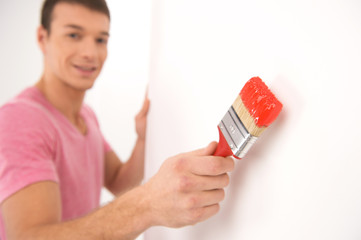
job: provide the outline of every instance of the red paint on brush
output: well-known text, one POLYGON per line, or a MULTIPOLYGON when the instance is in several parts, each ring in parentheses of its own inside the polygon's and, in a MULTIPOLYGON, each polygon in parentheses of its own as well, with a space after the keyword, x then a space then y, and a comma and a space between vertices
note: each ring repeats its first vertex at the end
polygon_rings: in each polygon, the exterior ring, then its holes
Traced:
POLYGON ((254 119, 255 123, 258 127, 267 127, 276 119, 282 108, 282 104, 274 95, 269 89, 263 81, 258 77, 253 77, 247 82, 240 92, 240 96, 243 103, 251 115, 254 119))
MULTIPOLYGON (((241 99, 237 98, 237 103, 241 101, 250 114, 254 122, 258 128, 264 127, 265 128, 269 126, 277 117, 283 107, 281 103, 268 88, 259 77, 254 77, 249 80, 242 89, 239 95, 241 99)), ((219 142, 216 150, 214 154, 216 156, 232 156, 238 159, 241 159, 234 155, 223 134, 221 130, 218 125, 219 137, 219 142)))

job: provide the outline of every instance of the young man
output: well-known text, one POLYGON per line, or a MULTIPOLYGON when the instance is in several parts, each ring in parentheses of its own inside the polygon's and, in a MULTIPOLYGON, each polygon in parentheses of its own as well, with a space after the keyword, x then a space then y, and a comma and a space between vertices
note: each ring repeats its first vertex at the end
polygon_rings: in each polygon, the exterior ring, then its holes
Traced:
POLYGON ((38 42, 44 57, 44 73, 35 86, 27 89, 0 109, 0 236, 0 240, 85 239, 133 239, 149 227, 157 225, 172 227, 179 227, 203 221, 216 213, 219 209, 219 203, 224 197, 224 187, 228 185, 229 180, 227 172, 233 170, 233 159, 212 156, 217 144, 213 142, 203 149, 177 155, 166 160, 156 175, 143 185, 137 186, 143 177, 146 120, 149 104, 147 98, 136 120, 136 130, 138 137, 132 155, 126 163, 122 164, 101 134, 95 115, 83 102, 86 91, 92 87, 101 70, 107 55, 107 41, 109 37, 110 18, 108 9, 104 0, 45 0, 42 13, 42 23, 37 32, 38 42), (113 202, 101 208, 98 207, 100 190, 103 185, 118 196, 113 202))

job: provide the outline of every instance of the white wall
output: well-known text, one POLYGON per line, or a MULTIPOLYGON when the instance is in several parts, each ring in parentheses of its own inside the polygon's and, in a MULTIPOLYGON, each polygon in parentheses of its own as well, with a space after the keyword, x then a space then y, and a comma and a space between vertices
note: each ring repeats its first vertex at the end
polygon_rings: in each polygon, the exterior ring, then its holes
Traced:
MULTIPOLYGON (((148 80, 149 70, 150 22, 150 2, 145 0, 131 1, 107 0, 111 13, 111 26, 108 59, 101 74, 94 87, 87 95, 86 102, 91 105, 97 114, 104 134, 114 149, 122 159, 126 160, 129 156, 136 138, 134 127, 134 117, 142 105, 148 80)), ((40 12, 42 0, 22 0, 10 1, 0 0, 0 34, 1 38, 0 51, 0 105, 4 104, 7 100, 14 96, 26 87, 32 85, 37 82, 42 72, 42 56, 36 42, 36 29, 40 21, 40 12)), ((107 191, 103 191, 102 198, 102 204, 111 201, 112 197, 107 191)))
MULTIPOLYGON (((108 6, 111 12, 111 20, 110 41, 108 47, 108 58, 103 70, 95 86, 87 96, 86 100, 95 110, 98 116, 104 134, 116 152, 123 160, 127 160, 130 155, 136 139, 134 118, 142 106, 149 78, 150 40, 151 3, 145 0, 131 1, 107 0, 108 6)), ((113 198, 105 191, 103 191, 102 200, 103 203, 111 200, 113 198)))
POLYGON ((318 240, 361 239, 361 153, 360 149, 361 123, 360 105, 361 101, 361 2, 356 0, 341 0, 329 1, 315 0, 293 1, 275 0, 236 1, 232 0, 215 1, 203 0, 153 0, 150 95, 152 103, 149 122, 146 171, 148 178, 155 173, 165 158, 180 152, 206 146, 209 141, 219 139, 216 126, 246 81, 253 76, 261 76, 284 105, 283 111, 277 120, 262 136, 243 160, 237 161, 235 170, 231 173, 231 182, 219 214, 206 222, 180 229, 152 228, 145 234, 145 239, 155 240, 170 239, 174 240, 195 239, 199 240, 240 239, 248 240, 269 239, 318 240))
MULTIPOLYGON (((150 95, 152 102, 148 129, 147 164, 147 176, 153 175, 164 159, 179 152, 205 146, 210 140, 219 140, 216 126, 246 81, 255 74, 263 78, 284 104, 284 109, 279 118, 264 134, 245 158, 237 163, 221 211, 216 217, 195 226, 179 229, 152 228, 147 234, 147 239, 244 239, 248 240, 263 239, 360 239, 361 206, 361 154, 359 143, 361 114, 359 108, 360 103, 361 31, 360 0, 319 1, 268 1, 264 0, 248 1, 225 0, 221 1, 159 0, 153 1, 152 38, 149 42, 149 15, 150 3, 146 1, 124 1, 108 0, 112 14, 111 40, 109 44, 109 57, 102 75, 87 99, 98 114, 103 131, 121 157, 125 159, 129 155, 135 136, 133 129, 133 117, 141 105, 147 77, 148 48, 151 42, 151 72, 150 95), (117 107, 116 112, 108 106, 117 107)), ((25 87, 36 82, 42 71, 41 56, 35 41, 35 30, 39 20, 40 0, 24 0, 10 1, 0 0, 0 29, 1 33, 0 56, 0 105, 25 87)), ((105 195, 103 203, 109 201, 112 197, 105 195)))
POLYGON ((34 83, 40 76, 42 69, 41 53, 36 44, 36 29, 40 20, 40 10, 41 0, 36 0, 30 1, 22 0, 12 1, 0 0, 0 30, 1 34, 0 55, 0 103, 1 105, 10 98, 14 96, 25 87, 34 83))

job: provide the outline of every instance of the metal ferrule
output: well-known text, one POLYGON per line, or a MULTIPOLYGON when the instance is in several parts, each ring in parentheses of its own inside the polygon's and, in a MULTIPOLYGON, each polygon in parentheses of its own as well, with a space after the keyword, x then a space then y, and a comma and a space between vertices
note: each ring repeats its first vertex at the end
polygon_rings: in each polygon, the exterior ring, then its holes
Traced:
POLYGON ((233 107, 231 106, 221 121, 218 125, 222 132, 224 136, 234 155, 239 158, 243 158, 258 138, 250 134, 245 127, 241 120, 240 120, 233 107))

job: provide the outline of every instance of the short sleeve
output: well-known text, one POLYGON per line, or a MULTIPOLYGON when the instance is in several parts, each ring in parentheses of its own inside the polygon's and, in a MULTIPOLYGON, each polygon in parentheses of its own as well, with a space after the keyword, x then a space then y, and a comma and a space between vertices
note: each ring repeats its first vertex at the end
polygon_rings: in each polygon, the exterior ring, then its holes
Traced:
POLYGON ((30 107, 25 104, 17 103, 8 104, 0 108, 0 203, 16 192, 31 184, 42 181, 59 181, 54 162, 54 152, 56 141, 56 130, 51 122, 41 110, 30 107))

